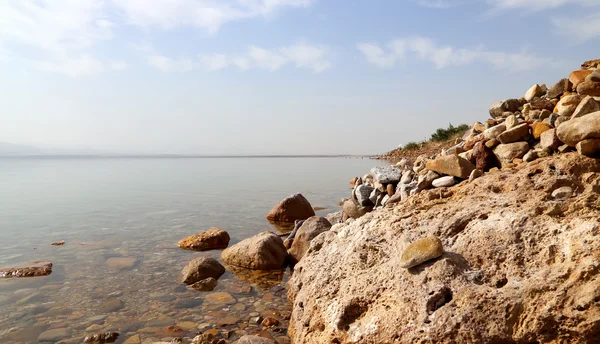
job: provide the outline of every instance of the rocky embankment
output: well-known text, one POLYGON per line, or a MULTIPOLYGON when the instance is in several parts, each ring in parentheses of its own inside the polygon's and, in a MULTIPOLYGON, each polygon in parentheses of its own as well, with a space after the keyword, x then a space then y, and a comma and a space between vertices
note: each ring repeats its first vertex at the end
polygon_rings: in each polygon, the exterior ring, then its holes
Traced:
POLYGON ((413 160, 404 159, 395 166, 374 169, 365 176, 354 179, 351 197, 345 201, 341 222, 313 238, 296 266, 288 287, 288 295, 293 305, 289 334, 294 343, 589 343, 600 342, 600 159, 600 106, 600 60, 590 61, 551 87, 535 84, 523 97, 494 103, 489 112, 492 119, 474 123, 469 131, 452 146, 433 156, 420 156, 413 160))

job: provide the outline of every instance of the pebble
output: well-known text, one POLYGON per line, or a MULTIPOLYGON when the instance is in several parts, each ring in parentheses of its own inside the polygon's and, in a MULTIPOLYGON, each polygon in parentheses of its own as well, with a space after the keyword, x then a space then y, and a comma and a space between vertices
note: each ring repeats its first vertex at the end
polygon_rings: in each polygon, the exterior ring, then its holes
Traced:
POLYGON ((556 189, 552 192, 552 197, 556 199, 565 199, 570 198, 573 194, 573 190, 572 188, 568 186, 564 186, 556 189))
POLYGON ((449 187, 455 185, 456 182, 454 177, 452 176, 446 176, 434 180, 432 183, 433 187, 438 188, 445 187, 449 187))
POLYGON ((419 265, 430 260, 440 257, 444 252, 443 246, 441 240, 434 236, 420 239, 408 245, 402 254, 400 264, 402 268, 406 268, 408 269, 419 265))

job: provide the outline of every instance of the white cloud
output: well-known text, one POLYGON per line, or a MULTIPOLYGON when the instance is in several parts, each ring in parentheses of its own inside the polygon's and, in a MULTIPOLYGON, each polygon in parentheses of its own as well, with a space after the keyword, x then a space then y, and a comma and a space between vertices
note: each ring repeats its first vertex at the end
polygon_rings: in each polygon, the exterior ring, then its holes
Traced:
POLYGON ((433 8, 438 9, 446 9, 459 6, 463 4, 464 2, 465 1, 449 0, 412 0, 415 2, 419 5, 423 7, 433 8))
MULTIPOLYGON (((34 67, 49 71, 60 72, 70 76, 88 75, 97 70, 123 70, 127 67, 122 64, 112 65, 110 61, 101 62, 92 57, 94 46, 98 41, 112 39, 114 30, 120 26, 127 25, 162 28, 189 27, 204 29, 213 33, 226 23, 257 17, 268 17, 285 8, 303 8, 311 5, 318 0, 114 0, 12 0, 0 2, 0 42, 4 43, 0 60, 5 61, 10 56, 20 57, 22 61, 32 61, 26 56, 18 56, 21 51, 37 57, 32 63, 34 67), (21 49, 22 44, 41 50, 34 53, 21 49), (93 67, 99 64, 104 68, 93 67)), ((152 63, 167 69, 182 69, 196 68, 185 61, 174 61, 168 62, 155 56, 152 63)), ((238 61, 236 65, 244 66, 245 61, 238 61)))
POLYGON ((126 70, 129 66, 126 62, 120 61, 114 61, 110 63, 110 69, 117 71, 121 71, 126 70))
POLYGON ((261 16, 268 16, 283 8, 298 8, 307 7, 317 1, 315 0, 202 0, 112 0, 115 7, 122 10, 129 23, 139 26, 146 27, 156 26, 164 28, 170 28, 186 26, 198 27, 214 33, 223 25, 230 22, 261 16))
POLYGON ((600 37, 600 12, 583 17, 569 18, 561 17, 563 18, 554 18, 552 22, 557 33, 564 35, 569 38, 581 42, 600 37))
POLYGON ((147 58, 150 65, 164 72, 185 72, 200 69, 204 69, 210 71, 214 71, 234 67, 240 70, 255 69, 261 69, 273 72, 279 70, 287 65, 291 65, 301 69, 309 69, 316 73, 320 73, 331 67, 331 56, 328 47, 301 42, 296 44, 272 49, 268 49, 252 45, 248 47, 247 51, 243 53, 230 55, 222 54, 200 54, 197 61, 186 59, 182 59, 176 60, 153 52, 152 49, 146 46, 143 50, 148 53, 147 58))
POLYGON ((493 10, 512 10, 519 9, 536 11, 554 8, 556 8, 567 5, 578 5, 589 6, 600 5, 599 0, 487 0, 487 2, 493 10))
POLYGON ((400 39, 390 42, 385 49, 377 44, 367 43, 357 43, 357 48, 364 55, 368 62, 382 68, 391 68, 399 61, 412 55, 421 60, 429 61, 438 69, 454 66, 462 66, 474 63, 487 63, 497 68, 515 71, 526 70, 542 67, 546 68, 560 65, 559 62, 551 59, 538 57, 525 51, 517 53, 511 53, 486 50, 482 47, 468 49, 437 45, 432 39, 420 37, 414 37, 405 39, 400 39))

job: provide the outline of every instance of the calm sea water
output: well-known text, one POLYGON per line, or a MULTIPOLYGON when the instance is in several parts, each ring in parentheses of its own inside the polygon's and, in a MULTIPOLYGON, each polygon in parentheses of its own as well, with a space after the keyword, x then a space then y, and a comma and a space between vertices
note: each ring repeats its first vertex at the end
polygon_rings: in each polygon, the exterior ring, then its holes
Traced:
POLYGON ((348 158, 137 158, 57 159, 12 158, 0 160, 0 266, 5 267, 46 259, 55 263, 51 276, 28 279, 0 279, 0 343, 27 343, 67 341, 78 343, 87 334, 114 330, 121 334, 117 343, 125 341, 148 343, 174 337, 192 337, 199 331, 213 331, 217 337, 232 341, 246 333, 260 333, 286 343, 286 314, 290 313, 283 288, 286 276, 261 276, 266 282, 241 273, 226 272, 213 293, 203 293, 186 288, 177 282, 177 275, 188 261, 200 255, 219 257, 220 251, 197 253, 176 248, 177 240, 212 227, 218 227, 228 231, 232 239, 230 245, 265 230, 275 230, 263 217, 278 201, 295 192, 302 192, 313 206, 327 208, 320 215, 339 210, 336 202, 349 195, 348 180, 383 162, 366 159, 348 158), (272 315, 282 323, 277 328, 263 328, 248 320, 255 315, 272 315), (111 258, 126 258, 126 266, 110 265, 111 258), (63 247, 49 246, 52 241, 66 241, 63 247))

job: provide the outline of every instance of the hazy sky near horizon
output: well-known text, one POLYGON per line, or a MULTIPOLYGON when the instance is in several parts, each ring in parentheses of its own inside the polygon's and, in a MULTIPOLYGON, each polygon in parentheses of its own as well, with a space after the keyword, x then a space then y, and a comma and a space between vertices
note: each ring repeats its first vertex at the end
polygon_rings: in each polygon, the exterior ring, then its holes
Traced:
POLYGON ((0 0, 0 141, 44 147, 113 153, 238 154, 370 154, 388 151, 399 144, 424 139, 438 127, 487 119, 489 106, 494 100, 522 96, 533 83, 554 84, 586 60, 600 58, 600 1, 594 0, 211 0, 0 0))

